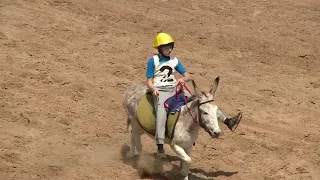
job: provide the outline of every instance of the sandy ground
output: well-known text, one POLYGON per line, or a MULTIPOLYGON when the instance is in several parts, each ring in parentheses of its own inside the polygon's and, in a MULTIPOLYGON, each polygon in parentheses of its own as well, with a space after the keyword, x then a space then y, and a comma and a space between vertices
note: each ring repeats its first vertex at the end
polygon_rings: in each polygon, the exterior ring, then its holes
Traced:
MULTIPOLYGON (((79 0, 0 0, 0 180, 31 180, 35 179, 58 180, 85 180, 90 179, 123 180, 139 179, 134 163, 121 160, 119 151, 122 145, 129 142, 129 134, 126 130, 125 114, 122 104, 124 90, 129 84, 145 81, 145 69, 147 61, 155 52, 152 46, 152 40, 155 34, 161 30, 172 34, 176 41, 174 53, 183 63, 200 87, 207 90, 217 75, 222 79, 216 95, 216 102, 228 116, 235 115, 239 110, 244 113, 243 119, 236 132, 232 133, 221 123, 223 133, 219 139, 213 139, 201 129, 198 141, 192 152, 191 180, 245 180, 252 179, 275 180, 320 180, 320 10, 320 0, 250 0, 223 0, 219 1, 191 0, 159 0, 155 1, 143 0, 138 1, 130 0, 95 0, 91 1, 79 0)), ((146 153, 153 153, 156 149, 155 142, 143 135, 143 148, 146 153)), ((169 155, 174 156, 173 152, 166 146, 169 155)), ((154 176, 145 179, 159 179, 164 178, 154 176)))

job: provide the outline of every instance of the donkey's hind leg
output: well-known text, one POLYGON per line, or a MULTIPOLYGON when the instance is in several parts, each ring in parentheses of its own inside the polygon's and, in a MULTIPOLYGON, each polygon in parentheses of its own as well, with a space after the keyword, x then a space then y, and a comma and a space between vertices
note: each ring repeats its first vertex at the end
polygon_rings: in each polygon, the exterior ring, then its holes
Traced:
POLYGON ((142 152, 141 134, 142 136, 143 132, 142 132, 140 127, 138 126, 133 127, 135 128, 135 131, 132 132, 132 136, 134 137, 134 143, 137 151, 140 156, 142 152))
POLYGON ((135 143, 135 139, 134 141, 135 136, 133 134, 133 128, 131 131, 131 141, 130 150, 127 154, 126 156, 127 158, 131 158, 135 156, 135 146, 136 148, 135 143))
POLYGON ((125 155, 127 158, 131 158, 135 156, 135 148, 136 150, 135 146, 136 148, 135 141, 135 137, 134 133, 135 129, 133 128, 135 124, 132 120, 134 119, 130 118, 130 116, 128 116, 127 119, 127 129, 129 132, 129 128, 131 125, 130 132, 130 144, 129 151, 127 151, 125 155))
POLYGON ((127 155, 127 157, 133 157, 137 154, 135 154, 137 149, 139 155, 142 151, 141 136, 142 133, 139 127, 136 123, 132 123, 131 126, 132 126, 131 133, 131 145, 130 150, 127 155))

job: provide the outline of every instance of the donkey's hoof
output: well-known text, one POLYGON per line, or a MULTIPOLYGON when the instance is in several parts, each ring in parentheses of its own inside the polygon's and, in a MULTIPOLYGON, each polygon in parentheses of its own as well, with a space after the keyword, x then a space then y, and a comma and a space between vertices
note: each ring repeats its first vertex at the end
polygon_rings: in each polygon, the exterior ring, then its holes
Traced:
POLYGON ((186 178, 185 176, 183 180, 189 180, 187 175, 186 178))
POLYGON ((127 152, 127 153, 125 157, 127 158, 131 158, 135 157, 135 153, 131 151, 127 152))
POLYGON ((139 174, 140 178, 144 178, 148 176, 150 174, 142 167, 138 167, 138 176, 139 174))
POLYGON ((184 171, 186 170, 181 170, 180 173, 182 176, 187 177, 188 177, 189 174, 193 174, 192 173, 190 170, 184 171))
POLYGON ((127 158, 128 151, 129 153, 130 151, 130 147, 126 144, 124 144, 121 149, 121 152, 120 153, 122 158, 127 158))

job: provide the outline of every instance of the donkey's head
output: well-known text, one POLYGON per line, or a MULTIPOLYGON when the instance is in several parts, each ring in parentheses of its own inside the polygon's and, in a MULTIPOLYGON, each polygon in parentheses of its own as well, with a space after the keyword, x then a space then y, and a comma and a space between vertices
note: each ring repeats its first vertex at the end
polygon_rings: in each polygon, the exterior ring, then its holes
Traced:
POLYGON ((217 89, 219 82, 219 78, 218 76, 215 80, 211 89, 208 93, 205 92, 200 90, 196 85, 194 81, 192 81, 192 83, 195 93, 196 103, 194 103, 194 105, 198 106, 193 108, 198 108, 198 118, 200 126, 206 130, 211 136, 212 137, 217 137, 219 136, 221 131, 218 123, 217 114, 218 107, 214 103, 214 95, 217 89))

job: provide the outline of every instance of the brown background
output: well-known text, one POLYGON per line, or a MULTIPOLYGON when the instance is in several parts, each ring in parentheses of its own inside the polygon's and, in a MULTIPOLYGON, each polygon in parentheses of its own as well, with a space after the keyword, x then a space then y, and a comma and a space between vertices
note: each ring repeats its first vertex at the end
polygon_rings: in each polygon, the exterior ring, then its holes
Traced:
MULTIPOLYGON (((126 131, 124 111, 122 107, 122 96, 125 88, 132 83, 145 81, 145 69, 147 61, 155 51, 152 47, 152 40, 155 34, 161 30, 170 33, 176 40, 174 53, 182 62, 201 88, 207 90, 216 76, 221 76, 221 82, 216 95, 216 102, 228 116, 235 115, 239 110, 244 112, 243 120, 235 133, 232 133, 221 123, 223 133, 219 139, 213 139, 201 129, 198 142, 192 151, 191 180, 205 179, 232 180, 262 179, 267 180, 276 179, 320 179, 320 25, 320 0, 222 0, 218 1, 192 0, 159 0, 155 1, 115 0, 0 0, 0 7, 0 161, 0 180, 35 179, 61 180, 70 179, 80 180, 93 179, 138 179, 136 169, 129 164, 121 161, 119 151, 122 145, 129 142, 129 135, 126 131)), ((145 152, 153 153, 156 149, 155 142, 143 135, 143 147, 145 152)), ((166 146, 168 154, 173 155, 172 151, 166 146)))

